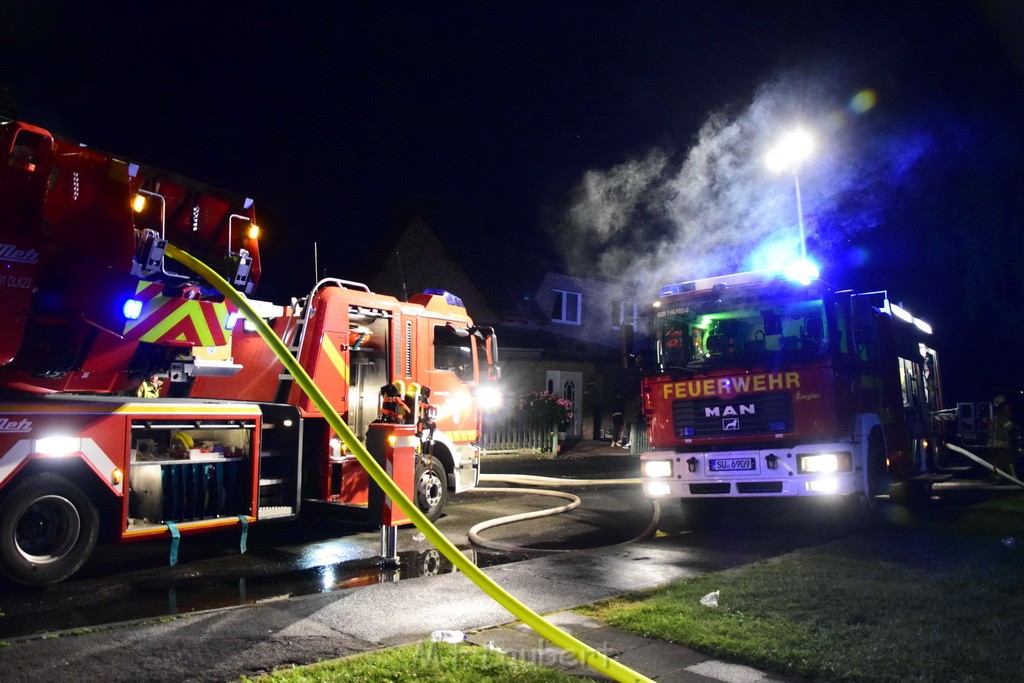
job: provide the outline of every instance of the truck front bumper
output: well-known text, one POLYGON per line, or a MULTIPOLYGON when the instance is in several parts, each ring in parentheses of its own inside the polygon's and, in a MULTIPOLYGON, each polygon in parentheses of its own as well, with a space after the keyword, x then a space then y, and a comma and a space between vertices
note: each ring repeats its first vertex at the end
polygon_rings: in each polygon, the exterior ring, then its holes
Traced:
POLYGON ((680 453, 669 451, 645 452, 640 459, 644 494, 650 498, 738 498, 761 497, 836 496, 853 494, 863 490, 863 471, 859 466, 849 443, 824 443, 785 449, 760 449, 739 451, 680 453))

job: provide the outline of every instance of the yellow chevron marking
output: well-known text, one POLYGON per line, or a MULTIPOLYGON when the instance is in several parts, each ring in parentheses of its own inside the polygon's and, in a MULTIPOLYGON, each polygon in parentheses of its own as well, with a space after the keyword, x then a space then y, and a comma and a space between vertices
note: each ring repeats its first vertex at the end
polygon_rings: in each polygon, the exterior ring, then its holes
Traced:
POLYGON ((322 336, 321 347, 330 361, 346 384, 350 382, 349 373, 349 368, 343 356, 326 334, 322 336))
MULTIPOLYGON (((186 301, 164 317, 164 319, 141 337, 141 341, 152 342, 157 342, 161 339, 173 328, 185 319, 190 319, 198 335, 198 346, 216 346, 217 342, 202 312, 202 304, 208 304, 213 306, 218 321, 222 328, 226 322, 227 316, 227 308, 225 304, 221 303, 194 301, 186 301)), ((159 313, 164 304, 159 304, 152 311, 146 310, 140 320, 150 315, 159 313)), ((188 339, 183 331, 176 336, 176 341, 184 341, 188 339)), ((164 297, 159 297, 155 302, 164 297)))

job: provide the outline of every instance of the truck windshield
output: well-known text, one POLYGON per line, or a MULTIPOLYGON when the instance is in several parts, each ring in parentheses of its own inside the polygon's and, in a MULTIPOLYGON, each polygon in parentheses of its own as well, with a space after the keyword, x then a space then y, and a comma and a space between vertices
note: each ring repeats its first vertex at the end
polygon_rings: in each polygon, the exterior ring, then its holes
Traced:
POLYGON ((818 356, 827 352, 829 345, 828 327, 822 299, 781 301, 777 299, 737 298, 733 301, 712 297, 705 297, 682 305, 671 305, 656 315, 654 327, 656 361, 662 369, 683 368, 694 370, 706 367, 733 363, 754 364, 771 364, 783 358, 818 356))

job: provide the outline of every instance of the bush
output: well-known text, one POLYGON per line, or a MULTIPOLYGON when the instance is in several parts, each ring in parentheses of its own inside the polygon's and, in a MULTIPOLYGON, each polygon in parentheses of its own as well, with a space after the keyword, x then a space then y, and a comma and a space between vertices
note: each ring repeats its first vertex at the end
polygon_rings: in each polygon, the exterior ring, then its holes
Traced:
POLYGON ((567 399, 561 398, 549 392, 532 392, 520 398, 519 403, 520 410, 544 424, 553 425, 560 427, 569 423, 573 417, 573 403, 567 399))

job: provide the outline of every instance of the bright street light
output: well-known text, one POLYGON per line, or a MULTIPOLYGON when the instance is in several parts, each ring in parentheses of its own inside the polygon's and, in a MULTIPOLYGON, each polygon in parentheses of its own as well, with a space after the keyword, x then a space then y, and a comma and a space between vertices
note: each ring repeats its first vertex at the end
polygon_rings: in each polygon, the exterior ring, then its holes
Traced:
POLYGON ((799 164, 809 157, 814 147, 814 138, 806 131, 799 129, 788 133, 766 156, 766 164, 771 171, 780 172, 787 170, 792 170, 796 195, 797 212, 802 260, 807 261, 805 232, 798 175, 799 164))

